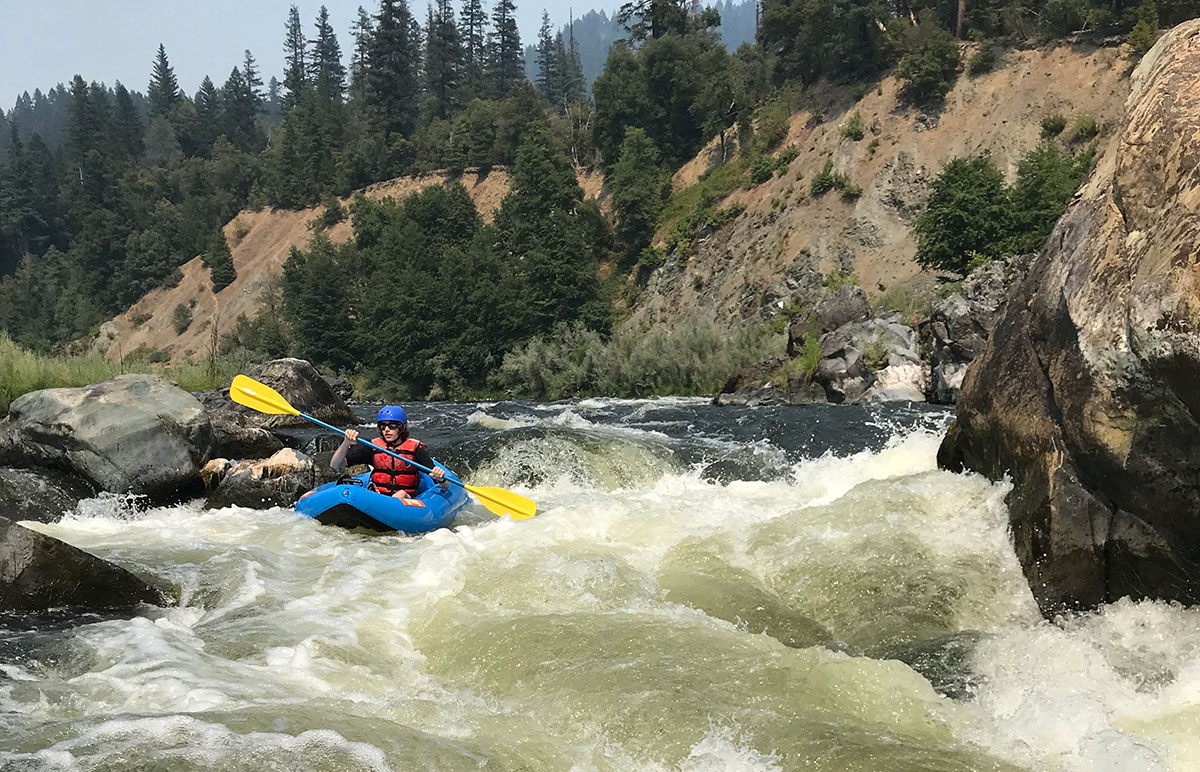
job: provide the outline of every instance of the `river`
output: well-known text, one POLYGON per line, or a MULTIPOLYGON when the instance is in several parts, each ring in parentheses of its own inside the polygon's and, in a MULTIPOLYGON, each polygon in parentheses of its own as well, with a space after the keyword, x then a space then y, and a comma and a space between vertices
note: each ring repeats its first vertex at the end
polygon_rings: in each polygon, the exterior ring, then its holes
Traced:
POLYGON ((715 408, 698 399, 411 405, 414 433, 471 483, 508 487, 539 502, 538 517, 513 523, 475 505, 450 529, 421 536, 369 535, 321 526, 288 510, 204 509, 197 503, 147 510, 122 497, 92 498, 57 524, 30 526, 180 590, 179 607, 149 609, 136 618, 33 619, 0 627, 0 770, 662 770, 814 770, 880 772, 911 770, 1184 770, 1200 768, 1200 612, 1163 603, 1122 601, 1096 613, 1050 623, 1041 619, 1009 542, 1003 483, 936 470, 936 451, 951 414, 926 406, 715 408))

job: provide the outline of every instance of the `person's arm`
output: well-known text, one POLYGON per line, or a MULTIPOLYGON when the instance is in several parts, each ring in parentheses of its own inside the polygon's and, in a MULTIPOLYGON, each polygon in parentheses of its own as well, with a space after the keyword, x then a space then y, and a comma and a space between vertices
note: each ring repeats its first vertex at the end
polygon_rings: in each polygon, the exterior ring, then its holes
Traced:
POLYGON ((330 461, 331 469, 338 470, 345 468, 348 464, 346 459, 349 449, 356 444, 359 433, 353 429, 349 429, 345 431, 344 440, 335 451, 330 461))
POLYGON ((436 466, 434 460, 426 447, 423 446, 416 449, 413 455, 415 462, 424 466, 432 470, 430 477, 439 483, 444 479, 445 475, 444 470, 436 466))

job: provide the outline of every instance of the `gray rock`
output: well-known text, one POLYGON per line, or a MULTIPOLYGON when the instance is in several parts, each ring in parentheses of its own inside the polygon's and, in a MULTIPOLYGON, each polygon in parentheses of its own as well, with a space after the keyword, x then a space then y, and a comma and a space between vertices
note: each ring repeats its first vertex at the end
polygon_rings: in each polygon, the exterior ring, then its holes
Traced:
POLYGON ((230 409, 210 411, 210 419, 212 423, 214 435, 214 447, 212 455, 219 458, 254 459, 269 457, 285 446, 280 438, 264 428, 252 425, 246 415, 230 409))
POLYGON ((0 611, 35 611, 67 606, 80 610, 131 609, 140 604, 162 604, 167 601, 163 593, 127 571, 60 541, 23 527, 4 517, 0 517, 0 611))
POLYGON ((74 475, 54 469, 32 469, 0 468, 0 509, 15 521, 28 520, 46 523, 56 522, 69 512, 74 510, 79 501, 94 496, 96 491, 93 487, 74 475))
POLYGON ((155 502, 175 501, 199 489, 199 469, 209 458, 213 440, 210 421, 197 399, 157 375, 125 375, 87 387, 49 389, 28 393, 13 401, 8 417, 0 425, 0 465, 19 467, 47 467, 70 471, 105 491, 142 494, 155 502))
MULTIPOLYGON (((328 382, 319 375, 311 363, 301 359, 283 358, 250 368, 246 374, 275 390, 297 410, 335 425, 357 423, 357 419, 344 402, 333 390, 328 382)), ((235 403, 228 397, 229 383, 222 390, 203 393, 200 398, 205 408, 211 412, 230 410, 244 415, 248 425, 268 429, 312 425, 304 419, 290 415, 268 415, 235 403)))

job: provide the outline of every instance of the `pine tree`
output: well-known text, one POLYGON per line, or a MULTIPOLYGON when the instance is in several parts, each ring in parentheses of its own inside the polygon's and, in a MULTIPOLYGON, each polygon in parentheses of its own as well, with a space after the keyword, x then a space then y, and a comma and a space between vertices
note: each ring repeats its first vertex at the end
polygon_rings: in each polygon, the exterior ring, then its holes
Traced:
POLYGON ((293 4, 290 8, 286 28, 284 49, 285 53, 285 61, 283 107, 285 111, 299 104, 308 84, 306 63, 307 59, 307 43, 304 37, 298 7, 293 4))
POLYGON ((207 157, 216 138, 222 133, 224 118, 220 95, 210 77, 206 75, 194 100, 196 111, 196 119, 191 132, 192 138, 200 155, 207 157))
POLYGON ((497 0, 492 16, 493 30, 489 36, 488 51, 488 73, 494 99, 506 97, 512 87, 524 79, 523 55, 515 15, 515 3, 511 0, 497 0))
POLYGON ((412 36, 412 18, 406 0, 381 0, 379 13, 375 18, 375 30, 368 58, 367 81, 367 101, 373 111, 372 122, 376 129, 384 133, 396 133, 406 136, 412 133, 415 123, 418 94, 418 51, 412 36))
POLYGON ((350 100, 355 103, 360 103, 365 99, 366 87, 366 72, 373 28, 371 16, 359 5, 357 18, 352 27, 352 33, 355 43, 350 65, 349 75, 350 79, 350 100))
POLYGON ((487 17, 482 8, 481 0, 464 0, 462 13, 460 19, 460 35, 463 53, 463 85, 471 98, 482 98, 486 92, 486 63, 487 59, 486 42, 488 38, 487 27, 487 17))
MULTIPOLYGON (((552 34, 549 14, 544 9, 536 49, 536 59, 538 68, 536 83, 542 96, 553 106, 557 106, 559 102, 560 76, 560 63, 558 57, 558 51, 552 34)), ((561 44, 561 34, 559 40, 561 44)))
POLYGON ((449 0, 437 0, 436 10, 430 8, 427 28, 425 66, 426 88, 433 101, 435 117, 446 119, 456 112, 459 104, 458 93, 462 63, 462 50, 452 8, 449 0))
POLYGON ((611 175, 612 205, 618 216, 617 234, 623 241, 630 256, 635 256, 650 243, 660 213, 670 190, 669 179, 660 168, 658 151, 642 129, 630 127, 626 132, 618 160, 611 175))
POLYGON ((256 120, 257 104, 252 91, 244 76, 244 71, 234 67, 221 90, 221 100, 223 108, 223 126, 221 131, 235 146, 244 151, 255 152, 261 150, 263 140, 256 120))
POLYGON ((164 46, 160 43, 156 56, 153 70, 149 84, 147 94, 151 116, 161 115, 166 116, 170 110, 182 97, 176 77, 169 63, 164 46))
POLYGON ((254 58, 250 50, 246 49, 244 53, 244 61, 241 74, 246 86, 247 91, 256 108, 264 102, 263 90, 264 83, 254 58))
POLYGON ((345 92, 346 70, 341 61, 341 51, 336 35, 330 23, 327 9, 323 4, 319 11, 316 23, 317 37, 312 41, 311 80, 315 86, 319 97, 322 101, 331 100, 342 101, 345 92))
POLYGON ((223 232, 218 228, 210 238, 207 249, 202 256, 202 261, 209 269, 213 292, 219 292, 235 280, 236 274, 231 252, 223 232))
POLYGON ((112 126, 113 132, 113 142, 119 157, 126 159, 139 159, 142 153, 143 128, 139 112, 128 90, 118 81, 116 85, 114 114, 112 126))

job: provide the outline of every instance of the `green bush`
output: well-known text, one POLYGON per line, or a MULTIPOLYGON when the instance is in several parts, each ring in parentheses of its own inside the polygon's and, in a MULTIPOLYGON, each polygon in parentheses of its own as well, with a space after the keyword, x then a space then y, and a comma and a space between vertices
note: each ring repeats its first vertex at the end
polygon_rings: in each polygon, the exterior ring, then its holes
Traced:
POLYGON ((970 57, 967 64, 967 74, 974 76, 983 74, 994 69, 998 59, 998 53, 996 45, 990 41, 984 41, 970 57))
POLYGON ((1046 139, 1055 137, 1062 133, 1067 124, 1067 119, 1063 116, 1059 114, 1042 117, 1041 124, 1041 134, 1042 138, 1046 139))
POLYGON ((1098 135, 1099 131, 1099 127, 1095 119, 1089 116, 1078 116, 1073 122, 1067 138, 1068 142, 1075 144, 1079 144, 1087 141, 1098 135))
POLYGON ((143 312, 139 312, 131 317, 130 322, 135 329, 139 327, 152 318, 152 315, 143 312))
POLYGON ((731 372, 764 359, 775 340, 758 328, 728 329, 709 320, 692 317, 670 330, 619 330, 609 341, 577 324, 556 326, 550 333, 536 336, 504 357, 497 384, 519 396, 553 399, 591 395, 644 396, 667 394, 714 394, 731 372))
POLYGON ((916 219, 914 226, 917 242, 916 261, 925 267, 963 273, 971 253, 998 255, 1001 243, 1011 232, 1011 218, 1007 191, 1002 173, 986 157, 952 158, 933 182, 927 207, 916 219))
POLYGON ((181 303, 176 306, 172 314, 172 323, 176 333, 181 334, 188 329, 192 321, 192 310, 188 305, 181 303))
POLYGON ((794 145, 790 145, 781 151, 775 160, 775 175, 778 176, 785 174, 791 163, 798 157, 799 153, 798 149, 794 145))
POLYGON ((861 116, 858 111, 854 111, 848 118, 841 128, 841 132, 842 136, 853 141, 859 141, 863 139, 865 135, 864 125, 861 116))
POLYGON ((812 196, 818 197, 831 190, 836 186, 836 175, 833 171, 833 160, 828 158, 821 171, 813 177, 810 183, 810 192, 812 196))
POLYGON ((940 23, 933 9, 921 10, 918 25, 908 28, 903 47, 904 53, 896 69, 896 75, 903 81, 902 94, 910 103, 922 105, 939 102, 951 88, 955 80, 960 62, 960 57, 957 40, 940 23))
POLYGON ((1146 18, 1139 20, 1128 34, 1126 40, 1134 55, 1140 56, 1146 53, 1156 42, 1158 33, 1157 25, 1146 18))
POLYGON ((749 182, 752 186, 761 184, 771 179, 775 173, 775 161, 771 156, 765 155, 760 155, 751 163, 750 170, 749 182))
POLYGON ((884 341, 879 338, 866 344, 863 351, 863 363, 869 370, 876 371, 883 369, 888 366, 888 350, 884 341))

